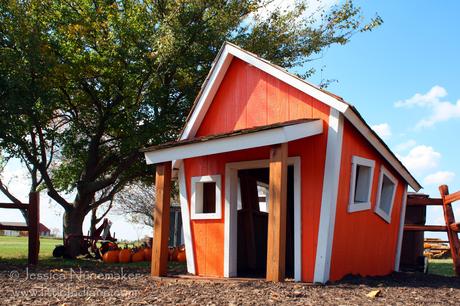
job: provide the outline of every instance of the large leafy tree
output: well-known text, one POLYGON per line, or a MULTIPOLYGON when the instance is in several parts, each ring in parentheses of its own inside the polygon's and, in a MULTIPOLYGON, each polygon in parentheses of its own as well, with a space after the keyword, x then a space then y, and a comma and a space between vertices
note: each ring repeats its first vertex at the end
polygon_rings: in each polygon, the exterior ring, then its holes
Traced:
MULTIPOLYGON (((64 208, 64 234, 81 234, 83 219, 91 211, 109 200, 128 183, 153 171, 144 165, 139 148, 145 145, 164 142, 175 138, 208 71, 222 43, 228 40, 260 55, 276 64, 289 68, 302 65, 322 50, 334 44, 346 44, 355 32, 371 30, 382 22, 379 16, 364 22, 360 11, 350 0, 318 14, 308 14, 307 1, 301 2, 290 11, 274 10, 261 16, 266 1, 259 0, 57 0, 0 0, 0 146, 7 155, 22 158, 47 190, 49 196, 64 208), (69 201, 67 194, 76 195, 69 201)), ((76 251, 78 243, 72 243, 76 251)))

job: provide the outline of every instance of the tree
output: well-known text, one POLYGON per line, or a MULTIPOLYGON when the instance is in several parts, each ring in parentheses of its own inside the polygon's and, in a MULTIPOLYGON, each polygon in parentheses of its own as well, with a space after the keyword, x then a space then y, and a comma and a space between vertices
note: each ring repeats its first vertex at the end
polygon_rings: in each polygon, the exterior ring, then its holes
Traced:
MULTIPOLYGON (((109 202, 129 182, 152 173, 153 169, 146 167, 138 149, 148 144, 156 144, 171 140, 177 136, 194 99, 222 43, 228 40, 260 55, 276 64, 289 68, 304 64, 322 50, 334 44, 346 44, 354 33, 372 30, 382 22, 378 15, 365 24, 360 11, 350 0, 320 14, 320 20, 305 14, 307 7, 305 2, 288 11, 277 9, 260 19, 258 13, 267 3, 262 0, 195 1, 191 0, 0 0, 0 147, 10 157, 22 157, 30 169, 36 169, 43 186, 50 197, 64 208, 64 234, 82 234, 82 224, 85 216, 104 203, 109 202), (76 194, 72 201, 65 198, 69 193, 76 194)), ((71 244, 73 253, 77 253, 79 242, 74 240, 71 244)))
POLYGON ((129 221, 136 224, 141 224, 153 228, 153 211, 156 197, 155 186, 150 186, 141 182, 137 182, 127 186, 115 196, 116 210, 121 214, 128 218, 129 221))

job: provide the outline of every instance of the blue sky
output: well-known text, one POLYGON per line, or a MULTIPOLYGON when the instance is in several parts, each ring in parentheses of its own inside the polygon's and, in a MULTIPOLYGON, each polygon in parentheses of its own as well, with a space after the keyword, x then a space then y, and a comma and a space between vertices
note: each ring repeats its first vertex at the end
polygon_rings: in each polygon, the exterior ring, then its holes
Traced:
MULTIPOLYGON (((448 183, 452 191, 460 190, 460 141, 457 133, 460 126, 460 19, 458 15, 460 8, 460 1, 404 1, 356 1, 364 10, 364 16, 373 16, 377 11, 384 21, 384 25, 370 33, 358 33, 347 46, 335 46, 324 52, 322 58, 313 64, 318 68, 324 67, 323 71, 310 79, 317 84, 323 78, 338 79, 337 83, 331 84, 328 89, 355 105, 370 125, 377 125, 376 130, 381 133, 387 143, 410 169, 424 187, 422 191, 434 197, 440 197, 437 188, 440 182, 448 183)), ((435 223, 443 221, 440 209, 428 210, 428 221, 435 223)), ((455 213, 460 219, 460 204, 455 213)))
MULTIPOLYGON (((370 125, 377 126, 376 130, 380 133, 388 144, 406 164, 424 187, 422 191, 435 197, 439 196, 437 187, 440 182, 448 183, 452 191, 460 189, 460 142, 457 135, 460 124, 460 101, 460 19, 457 14, 460 10, 460 1, 392 1, 355 1, 363 8, 365 16, 372 17, 377 11, 385 23, 373 32, 356 34, 347 46, 334 46, 323 53, 322 58, 312 63, 317 69, 325 68, 309 80, 318 84, 322 78, 339 80, 329 86, 329 90, 341 96, 347 101, 355 105, 370 125)), ((109 217, 114 221, 114 229, 118 236, 131 239, 137 239, 150 231, 146 228, 128 223, 120 216, 113 214, 109 217)), ((43 196, 41 215, 43 222, 50 227, 60 228, 62 223, 62 209, 43 196)), ((23 182, 27 182, 23 171, 17 163, 12 163, 4 174, 6 178, 16 177, 11 184, 11 189, 19 194, 27 194, 27 189, 23 182)), ((1 210, 0 220, 22 221, 20 214, 10 211, 1 210)), ((443 221, 440 208, 428 211, 428 222, 439 223, 443 221)), ((460 219, 460 204, 456 214, 460 219)), ((335 0, 326 0, 327 5, 335 0)), ((0 195, 0 201, 5 201, 4 197, 0 195)))

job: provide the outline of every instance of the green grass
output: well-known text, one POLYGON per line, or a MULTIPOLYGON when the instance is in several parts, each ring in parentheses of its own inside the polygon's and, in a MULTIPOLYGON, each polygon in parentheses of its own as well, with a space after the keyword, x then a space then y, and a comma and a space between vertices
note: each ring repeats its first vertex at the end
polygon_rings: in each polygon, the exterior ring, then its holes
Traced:
MULTIPOLYGON (((77 267, 88 268, 100 266, 113 266, 111 267, 124 266, 134 268, 150 268, 150 262, 141 262, 125 264, 106 264, 100 261, 81 258, 74 260, 53 257, 52 253, 56 245, 62 244, 62 239, 48 238, 40 238, 40 242, 39 265, 57 268, 73 268, 77 267)), ((28 237, 18 237, 0 236, 0 262, 16 265, 27 265, 28 247, 28 237)), ((171 270, 185 269, 185 263, 169 262, 168 267, 171 270)))
POLYGON ((453 263, 452 259, 448 258, 450 259, 431 259, 429 260, 428 269, 428 273, 446 276, 454 276, 455 274, 453 268, 453 263))
MULTIPOLYGON (((28 237, 18 237, 0 236, 0 257, 6 259, 27 259, 28 253, 28 237)), ((41 259, 52 258, 52 252, 56 245, 62 244, 62 239, 48 238, 40 238, 40 249, 39 258, 41 259)))

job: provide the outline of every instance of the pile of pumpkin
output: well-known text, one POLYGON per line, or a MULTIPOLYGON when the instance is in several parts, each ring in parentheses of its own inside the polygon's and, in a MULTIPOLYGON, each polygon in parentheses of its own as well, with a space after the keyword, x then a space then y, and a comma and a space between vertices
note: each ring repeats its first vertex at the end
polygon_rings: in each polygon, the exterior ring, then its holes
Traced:
MULTIPOLYGON (((138 247, 129 248, 126 244, 125 248, 121 249, 114 243, 102 256, 103 261, 106 263, 127 263, 134 262, 151 261, 152 255, 152 249, 145 245, 138 247)), ((184 245, 179 247, 169 247, 168 252, 168 260, 171 261, 186 262, 185 249, 184 245)))
POLYGON ((102 255, 102 258, 105 263, 127 263, 134 262, 151 261, 152 253, 152 249, 146 246, 128 248, 130 247, 126 246, 122 249, 118 248, 118 246, 113 246, 102 255))

